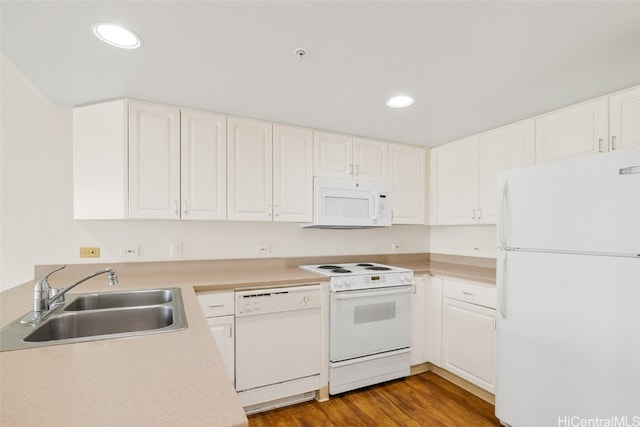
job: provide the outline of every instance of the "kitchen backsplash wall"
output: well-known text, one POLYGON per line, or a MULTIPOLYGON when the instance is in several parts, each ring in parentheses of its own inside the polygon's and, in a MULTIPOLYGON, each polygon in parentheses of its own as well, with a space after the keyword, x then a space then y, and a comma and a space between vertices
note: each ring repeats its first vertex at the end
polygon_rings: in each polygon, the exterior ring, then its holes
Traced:
POLYGON ((139 262, 157 260, 170 260, 170 243, 182 244, 181 259, 221 259, 263 257, 287 257, 353 254, 376 254, 393 253, 391 243, 401 244, 398 253, 418 253, 437 252, 430 246, 431 236, 435 232, 437 246, 446 248, 448 254, 456 252, 456 245, 460 245, 460 255, 468 255, 469 240, 477 237, 471 226, 452 232, 426 226, 394 226, 390 228, 365 230, 302 230, 294 223, 157 221, 74 221, 72 187, 72 109, 52 104, 2 55, 1 60, 1 93, 0 200, 0 291, 33 279, 34 265, 89 262, 139 262), (79 246, 96 246, 101 248, 101 258, 79 259, 79 246), (139 247, 139 256, 126 258, 119 255, 122 246, 139 247), (256 246, 269 247, 269 253, 256 254, 256 246))

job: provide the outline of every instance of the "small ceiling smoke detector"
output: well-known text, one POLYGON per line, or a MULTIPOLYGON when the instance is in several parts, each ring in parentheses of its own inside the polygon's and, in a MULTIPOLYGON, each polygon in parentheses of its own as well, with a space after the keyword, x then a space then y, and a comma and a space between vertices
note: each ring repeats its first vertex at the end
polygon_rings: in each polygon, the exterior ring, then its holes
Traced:
POLYGON ((386 105, 392 108, 402 108, 407 107, 413 104, 415 100, 414 99, 413 97, 405 95, 400 95, 388 99, 386 103, 386 105))
POLYGON ((293 50, 293 52, 299 60, 301 62, 309 55, 308 51, 302 48, 297 48, 293 50))
POLYGON ((137 34, 125 28, 115 24, 103 22, 96 22, 91 25, 92 32, 101 40, 115 47, 126 49, 135 49, 142 46, 142 40, 137 34))

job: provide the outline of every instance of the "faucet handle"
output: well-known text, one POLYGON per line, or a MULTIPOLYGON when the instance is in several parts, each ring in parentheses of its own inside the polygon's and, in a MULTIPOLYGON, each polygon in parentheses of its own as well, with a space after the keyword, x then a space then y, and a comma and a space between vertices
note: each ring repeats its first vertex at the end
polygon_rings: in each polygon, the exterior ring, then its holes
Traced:
MULTIPOLYGON (((51 287, 49 291, 49 300, 52 300, 56 295, 60 294, 63 290, 63 288, 55 288, 51 287)), ((55 304, 65 303, 65 296, 63 292, 58 298, 56 298, 55 304)))
POLYGON ((49 300, 51 296, 51 288, 48 282, 48 277, 54 273, 66 267, 66 265, 62 265, 48 273, 44 276, 38 280, 34 287, 34 312, 38 312, 47 311, 49 308, 49 300))

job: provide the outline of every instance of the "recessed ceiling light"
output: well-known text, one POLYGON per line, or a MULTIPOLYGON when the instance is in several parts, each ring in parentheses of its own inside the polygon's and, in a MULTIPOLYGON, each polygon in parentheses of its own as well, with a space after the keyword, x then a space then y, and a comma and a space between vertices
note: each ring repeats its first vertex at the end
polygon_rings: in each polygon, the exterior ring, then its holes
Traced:
POLYGON ((96 22, 91 25, 92 32, 101 40, 113 46, 126 49, 134 49, 142 46, 142 40, 137 34, 125 28, 118 25, 104 22, 96 22))
POLYGON ((409 106, 413 104, 414 102, 414 98, 410 96, 404 95, 400 95, 391 98, 387 100, 386 105, 392 108, 401 108, 409 106))

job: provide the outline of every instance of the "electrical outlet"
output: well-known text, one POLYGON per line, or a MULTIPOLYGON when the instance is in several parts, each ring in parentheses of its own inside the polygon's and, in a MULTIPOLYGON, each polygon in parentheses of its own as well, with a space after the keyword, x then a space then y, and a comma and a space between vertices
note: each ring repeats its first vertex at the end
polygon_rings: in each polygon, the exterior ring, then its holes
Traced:
POLYGON ((181 258, 182 256, 182 244, 180 243, 170 243, 170 258, 181 258))
POLYGON ((255 249, 256 250, 256 254, 261 255, 266 255, 270 253, 270 247, 267 245, 257 245, 255 249))
POLYGON ((79 253, 79 257, 82 258, 96 258, 100 257, 100 248, 98 247, 80 247, 79 253))
POLYGON ((123 247, 120 247, 120 256, 123 257, 132 257, 139 256, 139 248, 136 246, 127 246, 123 247))
POLYGON ((400 251, 402 248, 400 243, 392 243, 391 248, 392 251, 400 251))

